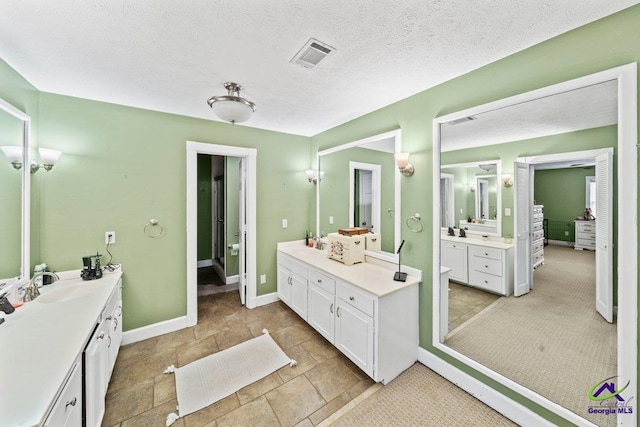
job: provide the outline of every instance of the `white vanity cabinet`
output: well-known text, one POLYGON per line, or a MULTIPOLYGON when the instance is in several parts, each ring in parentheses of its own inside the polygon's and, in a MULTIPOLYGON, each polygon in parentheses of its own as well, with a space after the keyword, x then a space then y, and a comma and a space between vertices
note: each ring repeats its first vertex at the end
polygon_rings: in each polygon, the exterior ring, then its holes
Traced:
POLYGON ((85 418, 87 426, 99 426, 104 416, 105 410, 105 399, 108 386, 115 363, 122 338, 122 308, 121 279, 109 298, 98 320, 98 325, 87 344, 84 353, 84 372, 85 418))
POLYGON ((417 361, 418 339, 418 289, 419 279, 409 276, 406 283, 392 281, 396 267, 385 268, 365 262, 349 266, 327 258, 322 252, 314 249, 302 248, 296 250, 278 251, 278 295, 282 301, 300 315, 293 298, 288 278, 306 272, 305 276, 298 277, 300 284, 304 283, 307 297, 305 320, 315 329, 374 380, 386 384, 417 361))
POLYGON ((450 269, 448 277, 450 280, 509 297, 513 292, 514 280, 513 273, 514 263, 513 252, 513 245, 495 241, 485 241, 480 239, 468 238, 463 243, 459 237, 441 236, 441 266, 450 269))
POLYGON ((467 252, 468 248, 466 244, 446 241, 443 240, 441 244, 441 264, 449 269, 449 279, 464 283, 468 283, 468 264, 467 259, 468 257, 467 252))
POLYGON ((43 426, 46 427, 78 427, 82 426, 82 371, 81 361, 77 360, 72 369, 69 377, 47 418, 43 426))

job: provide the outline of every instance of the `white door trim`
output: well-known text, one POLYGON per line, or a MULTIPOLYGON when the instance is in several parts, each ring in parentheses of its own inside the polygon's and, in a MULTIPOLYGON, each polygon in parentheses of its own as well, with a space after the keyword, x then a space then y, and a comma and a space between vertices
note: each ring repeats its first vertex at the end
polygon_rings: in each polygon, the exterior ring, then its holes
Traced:
MULTIPOLYGON (((618 229, 618 253, 625 255, 618 258, 618 320, 617 324, 618 360, 618 376, 631 382, 626 390, 630 396, 637 396, 637 353, 638 339, 637 335, 638 259, 637 197, 638 193, 637 148, 638 129, 637 124, 637 62, 625 65, 478 106, 433 119, 433 195, 440 193, 440 125, 446 122, 575 89, 612 80, 618 80, 618 194, 623 196, 618 199, 617 213, 618 229)), ((444 345, 439 342, 439 314, 440 286, 433 286, 432 313, 433 317, 432 334, 433 347, 516 392, 527 399, 578 425, 593 425, 583 418, 534 392, 504 377, 444 345)), ((440 283, 440 243, 438 237, 440 233, 440 209, 439 197, 433 200, 433 271, 432 283, 440 283)), ((618 426, 637 426, 637 410, 632 414, 618 417, 618 426)))
POLYGON ((246 306, 253 309, 256 305, 256 250, 257 246, 256 221, 257 192, 256 188, 257 178, 257 149, 220 145, 191 141, 186 141, 187 204, 186 227, 187 237, 187 326, 197 325, 197 154, 203 154, 245 158, 247 165, 247 185, 246 189, 247 205, 247 297, 246 306))
POLYGON ((349 193, 349 227, 360 227, 360 224, 355 224, 354 221, 356 200, 354 200, 355 190, 355 170, 366 170, 372 172, 372 217, 371 221, 373 226, 374 233, 380 233, 381 221, 381 165, 350 161, 349 164, 349 184, 350 188, 349 193))

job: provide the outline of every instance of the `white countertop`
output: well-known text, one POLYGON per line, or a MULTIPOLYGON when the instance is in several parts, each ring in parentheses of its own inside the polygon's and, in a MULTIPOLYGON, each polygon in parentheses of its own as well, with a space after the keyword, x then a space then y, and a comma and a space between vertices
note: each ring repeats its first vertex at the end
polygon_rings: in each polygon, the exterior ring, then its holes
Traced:
POLYGON ((0 398, 0 426, 30 426, 42 424, 52 404, 78 356, 83 350, 109 297, 123 273, 119 269, 113 272, 105 272, 103 278, 91 281, 83 281, 79 278, 60 280, 41 288, 41 296, 18 308, 11 314, 5 316, 5 322, 0 325, 0 384, 2 388, 2 398, 0 398), (83 288, 92 291, 67 301, 44 303, 38 301, 42 296, 58 288, 81 283, 83 288))
POLYGON ((360 263, 348 266, 340 262, 326 257, 326 252, 300 245, 278 245, 278 251, 294 258, 299 261, 326 272, 346 282, 363 289, 379 297, 381 297, 405 288, 419 284, 422 279, 408 274, 405 282, 394 281, 393 277, 397 267, 391 268, 387 268, 381 265, 368 262, 360 263))
POLYGON ((441 240, 479 246, 495 248, 500 249, 508 249, 514 247, 513 243, 506 243, 502 241, 494 240, 484 240, 480 238, 470 237, 463 238, 456 236, 443 235, 440 236, 441 240))

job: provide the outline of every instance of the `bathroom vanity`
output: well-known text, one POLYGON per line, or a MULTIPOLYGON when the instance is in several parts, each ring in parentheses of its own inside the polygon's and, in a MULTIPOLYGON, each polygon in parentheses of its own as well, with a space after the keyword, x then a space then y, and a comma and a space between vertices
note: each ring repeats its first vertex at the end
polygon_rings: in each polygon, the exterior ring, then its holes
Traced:
POLYGON ((296 241, 278 244, 277 285, 279 298, 374 380, 386 384, 417 361, 418 343, 418 277, 409 275, 405 283, 393 281, 393 275, 398 266, 382 261, 367 260, 363 263, 348 266, 337 261, 328 259, 325 252, 306 247, 296 241))
POLYGON ((0 424, 10 426, 26 426, 39 425, 55 427, 64 426, 100 425, 104 414, 104 404, 106 392, 122 337, 122 273, 120 269, 104 275, 100 280, 82 281, 79 277, 79 272, 60 273, 61 280, 41 288, 41 295, 34 300, 16 309, 0 327, 0 340, 2 344, 0 380, 5 392, 0 400, 0 424))
POLYGON ((462 238, 455 236, 441 235, 441 266, 449 268, 448 279, 501 295, 508 296, 513 293, 514 283, 514 251, 513 244, 495 240, 485 240, 473 237, 462 238))

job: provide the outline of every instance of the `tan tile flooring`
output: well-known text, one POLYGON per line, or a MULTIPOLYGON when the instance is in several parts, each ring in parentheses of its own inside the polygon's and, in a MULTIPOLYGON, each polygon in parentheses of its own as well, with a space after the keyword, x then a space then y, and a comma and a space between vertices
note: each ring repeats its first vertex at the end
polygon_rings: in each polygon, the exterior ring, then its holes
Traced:
POLYGON ((257 336, 265 327, 287 355, 299 362, 295 369, 287 366, 257 382, 210 406, 180 419, 175 423, 175 427, 256 425, 267 426, 313 426, 321 422, 372 386, 374 382, 293 312, 280 302, 274 303, 249 310, 240 305, 238 292, 229 292, 198 297, 199 320, 196 326, 122 347, 118 357, 108 391, 103 426, 164 426, 167 414, 174 412, 177 405, 174 376, 162 373, 170 364, 179 367, 257 336))
POLYGON ((472 318, 501 297, 501 296, 450 281, 449 284, 449 324, 448 331, 450 332, 472 318))

